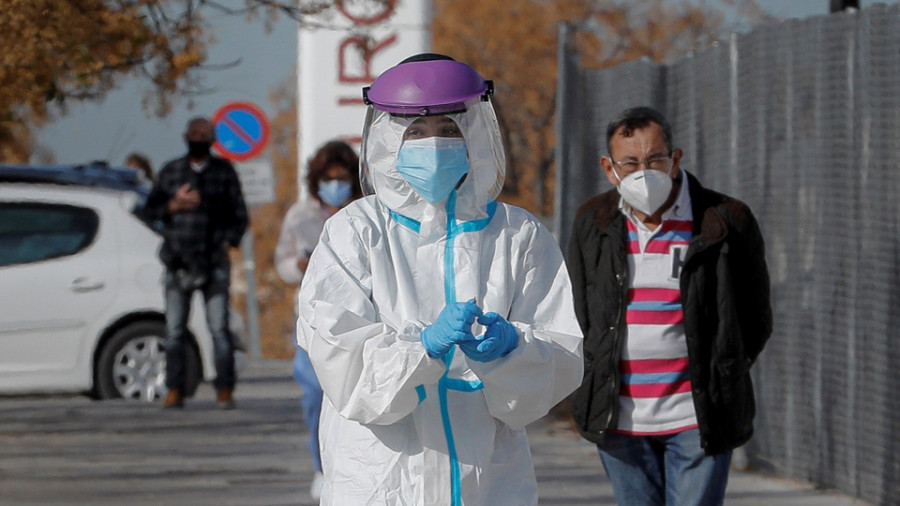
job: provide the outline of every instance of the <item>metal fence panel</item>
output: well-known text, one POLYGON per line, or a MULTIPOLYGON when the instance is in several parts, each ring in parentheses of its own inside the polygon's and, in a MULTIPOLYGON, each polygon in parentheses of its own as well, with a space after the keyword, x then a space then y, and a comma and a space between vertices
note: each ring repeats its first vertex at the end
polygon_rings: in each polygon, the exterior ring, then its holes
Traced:
POLYGON ((556 230, 565 248, 577 206, 589 197, 610 188, 596 164, 605 149, 605 125, 619 110, 636 105, 652 105, 666 113, 673 125, 675 144, 685 150, 682 165, 707 185, 746 201, 755 212, 767 241, 767 258, 771 274, 775 332, 754 370, 758 401, 756 434, 747 447, 751 462, 784 475, 840 490, 876 504, 900 504, 900 375, 890 366, 900 363, 900 67, 900 6, 877 5, 864 10, 764 26, 664 67, 641 61, 602 71, 583 70, 565 47, 566 34, 561 32, 560 98, 558 176, 556 230))

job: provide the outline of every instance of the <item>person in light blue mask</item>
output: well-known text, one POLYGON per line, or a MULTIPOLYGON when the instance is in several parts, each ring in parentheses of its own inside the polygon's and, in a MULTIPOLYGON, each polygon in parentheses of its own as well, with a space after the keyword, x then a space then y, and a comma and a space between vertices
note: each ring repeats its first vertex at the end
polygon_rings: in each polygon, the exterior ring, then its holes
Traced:
POLYGON ((320 432, 325 483, 319 504, 327 506, 537 505, 537 487, 525 426, 541 417, 579 385, 583 373, 582 336, 575 317, 570 284, 558 244, 537 219, 521 208, 497 202, 506 172, 501 134, 490 100, 494 87, 470 66, 443 55, 425 54, 411 57, 381 74, 363 93, 369 107, 363 128, 360 178, 365 197, 352 202, 327 221, 298 296, 297 343, 308 352, 324 391, 320 432))
MULTIPOLYGON (((307 187, 312 198, 305 201, 299 201, 290 208, 285 216, 275 254, 276 270, 283 281, 298 286, 306 273, 310 255, 315 247, 327 219, 362 194, 358 176, 358 157, 353 148, 343 141, 331 141, 320 147, 308 163, 307 187)), ((302 348, 297 347, 294 360, 294 377, 304 392, 301 401, 304 419, 310 430, 308 445, 316 472, 312 480, 310 495, 314 499, 318 500, 323 481, 318 436, 318 427, 322 398, 322 391, 307 354, 302 348)))

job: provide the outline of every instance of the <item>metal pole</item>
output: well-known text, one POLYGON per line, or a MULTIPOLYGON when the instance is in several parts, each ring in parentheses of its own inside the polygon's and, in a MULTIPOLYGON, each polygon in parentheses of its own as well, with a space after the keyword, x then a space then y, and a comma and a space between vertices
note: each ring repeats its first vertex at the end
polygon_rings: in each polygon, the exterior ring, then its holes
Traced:
POLYGON ((563 222, 564 218, 568 218, 568 200, 567 200, 570 172, 567 139, 565 135, 565 129, 570 120, 567 116, 568 101, 572 99, 567 95, 569 70, 568 65, 568 41, 571 28, 566 22, 560 22, 557 27, 557 70, 556 117, 555 130, 556 144, 554 153, 555 173, 555 185, 553 215, 553 232, 557 240, 561 242, 567 240, 567 234, 563 234, 564 227, 568 225, 563 222))
POLYGON ((250 339, 250 354, 252 360, 257 361, 261 360, 261 351, 259 327, 259 317, 258 302, 256 296, 255 268, 254 244, 252 231, 249 229, 242 239, 241 244, 247 291, 245 297, 247 316, 247 322, 250 339))

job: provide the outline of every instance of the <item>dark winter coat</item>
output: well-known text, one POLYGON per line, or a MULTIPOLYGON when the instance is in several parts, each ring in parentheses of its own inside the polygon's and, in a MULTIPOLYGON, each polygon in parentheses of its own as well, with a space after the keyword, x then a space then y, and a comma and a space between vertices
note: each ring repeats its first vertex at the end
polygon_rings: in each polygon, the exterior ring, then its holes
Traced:
MULTIPOLYGON (((738 200, 704 188, 695 177, 683 172, 688 177, 693 216, 693 236, 683 262, 680 283, 693 400, 703 447, 708 454, 720 453, 742 445, 752 437, 755 402, 749 370, 770 336, 772 328, 768 273, 764 253, 764 242, 757 223, 748 206, 738 200)), ((626 218, 618 208, 620 196, 614 189, 588 201, 578 210, 569 247, 568 266, 573 286, 577 317, 584 333, 585 373, 583 383, 571 396, 575 420, 583 437, 597 443, 602 442, 604 434, 618 425, 620 378, 618 368, 624 332, 628 273, 626 218)))
POLYGON ((191 270, 205 271, 227 260, 226 245, 237 247, 248 225, 248 215, 237 172, 228 160, 210 155, 206 167, 200 172, 194 171, 190 166, 189 160, 186 156, 167 163, 160 172, 143 209, 140 214, 146 222, 160 225, 164 241, 159 253, 162 261, 171 270, 185 268, 191 270), (197 209, 179 212, 171 216, 167 211, 167 205, 184 183, 189 185, 200 193, 201 203, 197 209))

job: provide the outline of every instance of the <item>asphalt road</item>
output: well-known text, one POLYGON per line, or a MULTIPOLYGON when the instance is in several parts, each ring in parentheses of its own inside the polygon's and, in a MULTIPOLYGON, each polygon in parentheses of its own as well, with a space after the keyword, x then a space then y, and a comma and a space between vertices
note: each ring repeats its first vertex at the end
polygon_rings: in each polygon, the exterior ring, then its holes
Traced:
MULTIPOLYGON (((290 361, 266 361, 248 365, 236 390, 237 409, 223 412, 216 407, 212 387, 204 383, 183 410, 162 410, 155 405, 116 401, 97 402, 82 396, 0 397, 0 505, 241 505, 315 505, 307 494, 312 472, 298 400, 302 393, 291 377, 290 361)), ((539 485, 541 505, 614 505, 613 495, 593 446, 571 431, 565 422, 546 418, 528 427, 539 485)), ((782 505, 825 506, 860 506, 866 504, 807 484, 735 471, 729 481, 726 504, 736 506, 782 505)))

